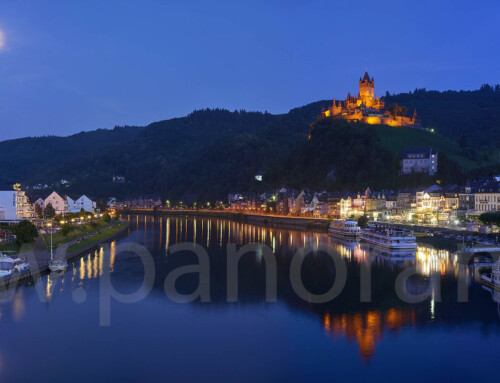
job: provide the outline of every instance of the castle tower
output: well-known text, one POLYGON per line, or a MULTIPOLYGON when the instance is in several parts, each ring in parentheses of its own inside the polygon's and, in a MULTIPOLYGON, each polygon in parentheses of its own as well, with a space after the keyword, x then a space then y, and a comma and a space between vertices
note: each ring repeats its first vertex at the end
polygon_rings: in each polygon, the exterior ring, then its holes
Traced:
POLYGON ((359 84, 359 96, 362 102, 362 104, 366 105, 367 107, 371 107, 373 103, 374 97, 374 79, 369 76, 367 72, 365 72, 363 79, 360 79, 359 84))
POLYGON ((412 117, 412 121, 415 122, 418 117, 416 110, 416 109, 415 107, 414 112, 412 117))

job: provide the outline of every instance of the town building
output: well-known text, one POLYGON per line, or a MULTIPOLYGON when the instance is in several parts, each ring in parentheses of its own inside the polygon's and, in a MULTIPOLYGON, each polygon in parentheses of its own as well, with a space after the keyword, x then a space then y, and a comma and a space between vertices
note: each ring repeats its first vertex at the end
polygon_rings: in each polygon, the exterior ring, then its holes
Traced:
POLYGON ((162 206, 162 202, 160 197, 155 195, 141 195, 143 196, 133 197, 129 198, 123 201, 123 206, 130 208, 152 208, 162 206))
POLYGON ((475 209, 475 198, 470 181, 468 179, 465 186, 465 187, 462 192, 458 193, 459 199, 459 209, 467 211, 475 209))
POLYGON ((481 192, 475 194, 475 208, 476 212, 480 213, 487 212, 500 212, 500 191, 496 192, 481 192))
POLYGON ((459 208, 459 197, 458 193, 445 193, 444 197, 445 199, 445 205, 444 209, 449 210, 458 210, 459 208))
MULTIPOLYGON (((83 195, 73 202, 73 208, 71 212, 79 213, 82 209, 86 212, 94 213, 96 209, 96 202, 93 201, 85 195, 83 195)), ((69 202, 69 197, 68 200, 69 202)))
POLYGON ((35 209, 35 205, 38 205, 42 211, 45 209, 45 202, 43 198, 38 198, 35 202, 34 205, 33 204, 33 209, 35 209))
POLYGON ((399 127, 403 126, 418 127, 422 126, 415 109, 411 118, 393 113, 386 109, 384 99, 374 96, 374 78, 369 76, 366 71, 364 75, 359 81, 359 91, 357 96, 351 96, 349 92, 345 101, 337 101, 333 99, 332 106, 325 110, 319 115, 319 119, 331 118, 334 119, 342 119, 354 122, 361 122, 369 124, 381 124, 399 127))
POLYGON ((65 196, 68 206, 69 212, 72 213, 76 213, 80 211, 78 209, 77 211, 75 204, 75 200, 74 200, 68 196, 65 196))
POLYGON ((300 215, 304 201, 305 192, 303 191, 294 191, 289 195, 288 200, 288 204, 289 214, 294 215, 300 215))
POLYGON ((396 209, 401 210, 407 210, 411 208, 412 198, 412 193, 408 192, 399 192, 397 196, 396 205, 396 209))
POLYGON ((344 209, 344 215, 348 212, 345 210, 350 210, 351 205, 351 201, 347 202, 349 203, 342 202, 347 200, 347 198, 351 195, 347 192, 333 192, 328 195, 327 204, 327 213, 328 217, 335 219, 340 219, 342 215, 342 209, 344 209), (345 209, 347 204, 349 205, 349 209, 345 209))
POLYGON ((365 211, 371 213, 375 212, 379 212, 384 209, 386 208, 386 199, 385 194, 382 194, 382 196, 379 192, 377 195, 373 194, 372 193, 371 197, 367 198, 365 204, 365 211))
POLYGON ((400 154, 401 170, 402 174, 421 173, 425 173, 432 176, 437 173, 438 159, 438 152, 430 147, 419 147, 415 148, 408 148, 400 154))
POLYGON ((340 218, 343 219, 350 217, 353 213, 353 201, 350 195, 346 197, 341 199, 339 205, 340 214, 340 218))
POLYGON ((490 177, 484 177, 462 187, 455 185, 444 188, 436 184, 429 187, 416 189, 406 189, 397 193, 391 190, 382 190, 378 192, 372 192, 368 187, 362 193, 340 192, 315 192, 307 189, 299 190, 282 188, 278 190, 258 195, 251 193, 231 193, 228 197, 231 209, 237 211, 307 217, 342 219, 364 215, 375 221, 409 222, 424 224, 451 225, 458 225, 460 216, 476 216, 489 211, 500 211, 500 186, 498 182, 490 177))
POLYGON ((322 193, 320 194, 315 196, 314 199, 315 205, 314 203, 313 217, 318 218, 326 218, 328 215, 328 197, 327 193, 322 193))
POLYGON ((45 208, 44 206, 45 210, 50 203, 54 210, 56 215, 62 214, 60 215, 62 215, 66 214, 70 212, 70 207, 66 198, 59 195, 57 192, 53 191, 44 201, 45 208))
POLYGON ((416 197, 416 212, 435 212, 445 207, 446 202, 444 196, 439 192, 418 191, 415 193, 416 197))
MULTIPOLYGON (((11 221, 27 219, 32 219, 34 216, 34 211, 33 207, 25 193, 25 191, 21 190, 21 185, 16 183, 16 184, 10 186, 11 190, 6 190, 0 191, 0 220, 5 221, 11 221)), ((10 187, 2 185, 2 189, 7 189, 10 187)))

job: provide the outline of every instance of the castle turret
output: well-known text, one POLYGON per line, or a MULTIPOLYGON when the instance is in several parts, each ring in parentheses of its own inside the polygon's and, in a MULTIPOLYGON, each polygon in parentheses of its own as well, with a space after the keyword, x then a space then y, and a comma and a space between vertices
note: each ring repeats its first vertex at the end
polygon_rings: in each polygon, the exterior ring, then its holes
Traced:
POLYGON ((370 79, 370 77, 366 71, 363 78, 359 83, 359 96, 363 104, 369 107, 372 105, 374 97, 374 78, 370 79))
POLYGON ((336 115, 340 113, 341 113, 341 105, 340 100, 337 107, 337 103, 334 97, 333 102, 331 109, 331 112, 332 116, 336 115))

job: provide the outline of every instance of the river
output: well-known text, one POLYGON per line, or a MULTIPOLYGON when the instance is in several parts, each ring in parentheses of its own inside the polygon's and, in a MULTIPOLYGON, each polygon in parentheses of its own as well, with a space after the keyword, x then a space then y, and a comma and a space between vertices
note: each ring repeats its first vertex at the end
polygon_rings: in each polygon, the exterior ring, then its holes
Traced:
POLYGON ((494 373, 500 336, 498 296, 483 288, 479 282, 479 271, 457 263, 455 254, 420 245, 413 259, 396 260, 366 246, 334 239, 324 234, 256 226, 221 219, 147 216, 132 215, 129 230, 111 242, 71 262, 65 275, 46 275, 36 283, 25 283, 0 293, 0 380, 5 381, 25 380, 79 382, 112 380, 129 381, 233 381, 237 382, 288 381, 365 381, 369 379, 388 382, 457 381, 498 381, 494 373), (237 250, 250 243, 264 244, 240 257, 237 276, 237 292, 228 299, 227 263, 237 250), (412 294, 428 293, 421 302, 410 303, 398 295, 395 286, 399 275, 410 268, 415 271, 406 284, 412 294), (326 294, 341 274, 335 259, 345 265, 346 276, 345 285, 334 299, 314 304, 309 298, 326 294), (312 252, 303 256, 298 275, 307 294, 301 297, 290 274, 298 250, 306 246, 312 252), (369 294, 363 291, 362 267, 370 271, 369 294), (466 283, 467 302, 458 302, 458 284, 466 283), (173 277, 176 297, 184 297, 185 302, 179 303, 167 287, 173 277), (197 269, 200 259, 190 249, 207 252, 200 255, 207 269, 197 269))

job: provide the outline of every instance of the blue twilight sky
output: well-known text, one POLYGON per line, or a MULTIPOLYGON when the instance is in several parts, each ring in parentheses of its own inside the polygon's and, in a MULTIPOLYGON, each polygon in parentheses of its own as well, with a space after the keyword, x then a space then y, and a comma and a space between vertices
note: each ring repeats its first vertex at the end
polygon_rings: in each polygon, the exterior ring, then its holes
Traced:
POLYGON ((375 94, 409 91, 421 86, 430 89, 476 89, 483 83, 500 83, 500 56, 499 39, 500 1, 381 0, 377 1, 269 0, 238 1, 140 0, 0 0, 0 140, 30 135, 67 135, 84 130, 111 128, 116 125, 142 125, 159 120, 184 115, 195 109, 210 107, 267 111, 274 113, 286 112, 291 108, 322 99, 344 98, 348 91, 356 93, 358 80, 366 68, 376 79, 375 94))

